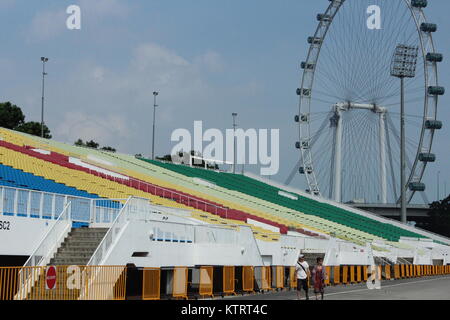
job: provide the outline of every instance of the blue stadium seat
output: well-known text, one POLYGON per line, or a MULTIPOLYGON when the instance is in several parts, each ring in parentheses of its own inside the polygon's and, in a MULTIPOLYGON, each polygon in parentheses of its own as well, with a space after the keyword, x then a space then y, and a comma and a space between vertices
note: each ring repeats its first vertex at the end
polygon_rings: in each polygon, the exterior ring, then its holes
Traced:
POLYGON ((75 188, 71 187, 28 173, 22 171, 11 167, 0 164, 0 185, 16 188, 28 189, 33 190, 61 194, 87 198, 97 199, 100 198, 98 195, 87 193, 86 191, 82 191, 75 188))

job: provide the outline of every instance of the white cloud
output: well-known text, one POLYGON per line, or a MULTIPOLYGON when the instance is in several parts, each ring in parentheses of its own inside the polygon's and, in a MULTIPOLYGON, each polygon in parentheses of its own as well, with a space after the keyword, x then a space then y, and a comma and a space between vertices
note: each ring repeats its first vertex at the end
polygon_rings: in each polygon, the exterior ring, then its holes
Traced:
POLYGON ((103 145, 109 144, 110 145, 116 144, 118 137, 129 138, 129 131, 125 122, 123 115, 111 114, 104 114, 98 115, 74 111, 65 113, 64 118, 56 128, 55 127, 54 133, 66 141, 74 141, 79 138, 85 140, 89 140, 93 139, 103 145))
POLYGON ((225 66, 221 56, 217 53, 213 51, 209 51, 195 59, 195 63, 201 67, 205 67, 208 71, 215 72, 220 72, 224 70, 225 66))
POLYGON ((182 67, 186 67, 190 65, 186 60, 172 51, 153 43, 141 45, 135 49, 132 63, 132 67, 141 72, 152 70, 166 70, 174 68, 182 67))
MULTIPOLYGON (((125 153, 149 153, 151 144, 151 131, 153 104, 153 90, 159 90, 157 116, 157 140, 156 153, 169 152, 171 147, 170 135, 173 130, 179 128, 190 128, 194 120, 207 119, 204 126, 222 128, 229 124, 230 102, 239 95, 246 96, 255 88, 255 84, 247 85, 237 80, 236 84, 224 90, 221 84, 211 80, 212 73, 216 74, 225 63, 219 53, 207 52, 189 59, 173 50, 155 43, 143 43, 130 50, 127 63, 122 69, 114 69, 98 61, 84 62, 71 65, 66 78, 56 83, 49 80, 46 93, 46 122, 52 130, 54 139, 71 143, 78 139, 93 139, 103 145, 110 145, 125 153)), ((30 110, 39 110, 38 94, 34 90, 33 103, 25 103, 30 110)), ((24 102, 31 92, 22 96, 24 102)))
POLYGON ((79 5, 82 11, 82 13, 89 17, 100 19, 106 17, 123 17, 127 16, 130 12, 130 8, 124 4, 124 1, 112 0, 80 0, 79 5))
POLYGON ((44 41, 55 37, 61 34, 66 28, 66 17, 65 8, 60 10, 48 10, 37 13, 32 20, 29 28, 28 37, 28 42, 44 41))

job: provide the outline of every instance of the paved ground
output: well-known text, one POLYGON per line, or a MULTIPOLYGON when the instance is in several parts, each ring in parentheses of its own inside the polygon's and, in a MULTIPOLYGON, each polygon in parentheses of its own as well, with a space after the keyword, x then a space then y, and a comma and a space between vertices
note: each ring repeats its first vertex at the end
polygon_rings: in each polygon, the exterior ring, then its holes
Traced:
MULTIPOLYGON (((443 276, 441 277, 429 277, 410 279, 391 281, 383 281, 380 289, 369 290, 365 284, 349 285, 345 286, 327 287, 325 293, 325 300, 450 300, 450 276, 443 276)), ((285 292, 279 292, 263 294, 241 296, 235 297, 228 297, 225 299, 250 300, 297 300, 296 291, 287 291, 285 292)), ((315 299, 314 295, 311 291, 310 298, 315 299)))

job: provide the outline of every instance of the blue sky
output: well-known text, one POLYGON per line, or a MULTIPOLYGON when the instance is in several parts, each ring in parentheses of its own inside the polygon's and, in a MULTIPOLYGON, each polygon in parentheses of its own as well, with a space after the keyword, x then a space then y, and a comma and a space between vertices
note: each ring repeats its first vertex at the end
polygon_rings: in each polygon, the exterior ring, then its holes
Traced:
MULTIPOLYGON (((329 1, 297 0, 270 1, 266 0, 198 0, 194 1, 156 0, 39 0, 0 0, 0 39, 2 46, 0 57, 0 100, 13 102, 23 108, 29 120, 39 120, 40 114, 41 67, 40 57, 44 55, 50 57, 46 87, 46 121, 56 140, 72 143, 78 138, 93 139, 104 145, 115 146, 120 152, 149 154, 151 149, 152 93, 155 89, 160 91, 159 101, 156 154, 168 154, 173 145, 170 141, 172 130, 179 128, 192 129, 194 120, 203 120, 205 128, 218 128, 224 130, 231 127, 231 112, 239 112, 238 125, 244 128, 280 128, 280 172, 274 179, 283 182, 297 161, 298 153, 293 147, 297 137, 297 129, 292 119, 297 111, 298 99, 295 92, 300 80, 299 62, 304 59, 308 49, 306 39, 316 28, 316 14, 325 10, 329 1), (66 7, 72 4, 80 5, 82 12, 82 29, 70 31, 65 27, 66 7)), ((441 170, 442 194, 446 180, 450 191, 448 126, 450 93, 440 100, 440 117, 444 122, 444 129, 437 134, 434 151, 438 156, 438 162, 430 166, 426 174, 429 200, 436 199, 436 173, 441 170)), ((447 58, 440 66, 440 82, 449 89, 450 44, 448 39, 450 2, 446 0, 433 0, 426 10, 429 20, 438 23, 439 31, 435 36, 438 50, 447 58)), ((296 187, 305 188, 302 179, 298 178, 293 183, 296 187)))

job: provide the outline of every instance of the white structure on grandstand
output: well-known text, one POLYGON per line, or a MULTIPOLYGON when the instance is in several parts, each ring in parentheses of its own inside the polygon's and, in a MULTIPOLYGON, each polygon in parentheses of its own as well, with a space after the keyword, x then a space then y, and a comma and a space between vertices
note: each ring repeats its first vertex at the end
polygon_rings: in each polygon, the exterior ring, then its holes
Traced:
MULTIPOLYGON (((220 266, 224 265, 247 266, 293 266, 300 252, 325 256, 325 265, 365 265, 406 263, 426 265, 441 264, 450 264, 450 247, 439 243, 450 244, 447 238, 389 220, 349 207, 338 205, 346 210, 407 229, 425 236, 431 240, 422 240, 403 238, 397 243, 377 241, 361 246, 325 235, 319 238, 291 232, 286 235, 279 235, 279 241, 264 241, 255 238, 251 229, 244 225, 229 226, 213 225, 196 220, 183 210, 154 205, 146 199, 132 198, 112 201, 103 199, 88 199, 5 187, 1 187, 0 209, 11 206, 10 215, 2 217, 2 229, 0 233, 0 256, 29 256, 25 266, 41 266, 48 265, 71 231, 74 223, 84 224, 94 231, 99 228, 106 229, 92 255, 88 259, 87 265, 124 265, 131 263, 139 267, 192 266, 205 265, 220 266), (43 208, 44 201, 52 204, 50 208, 43 208), (57 205, 63 207, 62 211, 56 211, 57 205), (19 204, 19 199, 28 199, 19 204)), ((293 188, 283 187, 288 193, 312 197, 293 188)), ((248 220, 249 225, 253 223, 268 229, 275 227, 248 220)))

